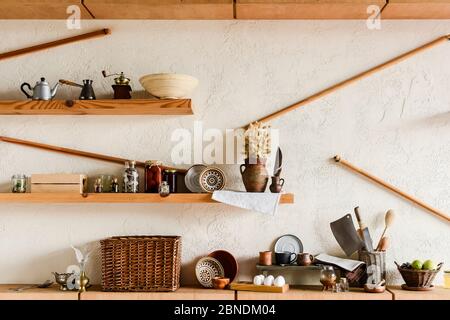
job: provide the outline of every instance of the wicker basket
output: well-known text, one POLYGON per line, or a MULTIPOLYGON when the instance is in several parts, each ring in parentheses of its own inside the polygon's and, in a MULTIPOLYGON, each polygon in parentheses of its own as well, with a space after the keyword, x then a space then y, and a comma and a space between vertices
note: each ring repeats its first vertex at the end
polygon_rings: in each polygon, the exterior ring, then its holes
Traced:
POLYGON ((401 268, 401 267, 396 261, 395 263, 403 279, 408 287, 415 288, 420 287, 424 288, 431 287, 433 281, 435 277, 442 267, 443 263, 438 264, 437 269, 433 270, 418 270, 401 268))
POLYGON ((177 236, 126 236, 122 237, 114 237, 99 241, 101 244, 102 266, 102 287, 103 291, 174 291, 179 289, 181 261, 181 237, 177 236))

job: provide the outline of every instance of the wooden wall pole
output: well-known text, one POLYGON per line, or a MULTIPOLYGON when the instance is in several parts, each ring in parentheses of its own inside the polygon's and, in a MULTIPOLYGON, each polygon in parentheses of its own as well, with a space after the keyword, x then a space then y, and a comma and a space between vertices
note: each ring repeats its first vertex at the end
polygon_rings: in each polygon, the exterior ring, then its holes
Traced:
POLYGON ((42 50, 75 42, 88 39, 107 35, 111 33, 110 29, 102 29, 96 31, 75 36, 50 42, 29 47, 20 49, 13 51, 0 54, 0 60, 2 60, 34 52, 42 50))
POLYGON ((397 194, 419 206, 427 210, 433 214, 449 222, 450 222, 450 217, 443 212, 437 209, 432 207, 424 202, 402 191, 396 187, 369 173, 357 167, 345 160, 340 157, 337 154, 334 158, 335 161, 341 164, 347 168, 361 175, 382 186, 386 188, 392 192, 397 194))
POLYGON ((394 65, 419 53, 440 44, 450 40, 450 35, 446 35, 441 37, 440 37, 435 40, 403 54, 390 60, 352 77, 330 87, 312 95, 300 101, 262 118, 256 121, 261 122, 267 122, 299 108, 334 92, 353 83, 371 75, 382 70, 394 65))
MULTIPOLYGON (((0 136, 0 141, 32 147, 45 150, 50 151, 76 156, 89 158, 99 160, 115 163, 123 165, 128 159, 110 156, 89 152, 72 149, 44 144, 31 141, 2 136, 0 136)), ((185 169, 181 169, 170 167, 165 166, 161 166, 162 169, 175 169, 181 173, 185 173, 187 171, 185 169)), ((145 167, 145 162, 136 161, 136 167, 145 167)))

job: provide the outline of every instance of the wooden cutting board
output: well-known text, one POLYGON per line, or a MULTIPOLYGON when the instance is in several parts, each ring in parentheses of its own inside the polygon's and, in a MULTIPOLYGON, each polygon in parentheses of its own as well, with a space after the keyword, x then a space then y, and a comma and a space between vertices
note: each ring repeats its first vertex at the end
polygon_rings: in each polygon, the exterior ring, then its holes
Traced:
POLYGON ((234 282, 229 285, 230 290, 243 291, 247 291, 264 292, 279 293, 283 293, 289 290, 289 285, 287 284, 281 287, 272 286, 258 285, 254 285, 253 283, 247 282, 234 282))

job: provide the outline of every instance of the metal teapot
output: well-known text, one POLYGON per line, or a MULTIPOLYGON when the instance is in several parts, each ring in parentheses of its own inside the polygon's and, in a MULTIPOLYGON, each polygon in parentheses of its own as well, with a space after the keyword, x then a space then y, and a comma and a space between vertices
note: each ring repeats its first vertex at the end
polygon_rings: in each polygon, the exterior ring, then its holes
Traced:
POLYGON ((50 100, 54 98, 60 84, 59 81, 52 89, 49 84, 49 83, 44 80, 46 79, 42 77, 40 81, 36 82, 36 84, 34 88, 33 89, 29 83, 23 83, 21 86, 21 91, 25 94, 27 98, 30 98, 34 100, 50 100), (31 95, 26 91, 25 91, 24 87, 28 87, 32 91, 32 95, 31 95))

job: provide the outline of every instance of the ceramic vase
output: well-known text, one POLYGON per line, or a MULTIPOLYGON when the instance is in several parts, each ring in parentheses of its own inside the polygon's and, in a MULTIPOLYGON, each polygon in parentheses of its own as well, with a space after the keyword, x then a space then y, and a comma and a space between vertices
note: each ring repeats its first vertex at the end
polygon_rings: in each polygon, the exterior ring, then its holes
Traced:
POLYGON ((250 162, 249 159, 245 159, 245 164, 240 165, 240 169, 244 185, 247 192, 265 192, 268 182, 268 173, 264 163, 266 163, 265 159, 258 159, 254 161, 250 162))

